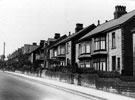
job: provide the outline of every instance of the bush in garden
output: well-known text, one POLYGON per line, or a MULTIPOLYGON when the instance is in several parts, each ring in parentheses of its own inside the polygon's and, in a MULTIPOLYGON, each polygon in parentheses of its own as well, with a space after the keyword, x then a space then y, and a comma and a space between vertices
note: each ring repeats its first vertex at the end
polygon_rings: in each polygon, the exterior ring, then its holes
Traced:
POLYGON ((98 71, 97 73, 100 78, 119 78, 120 76, 121 75, 117 72, 112 72, 114 71, 110 72, 102 71, 98 71))
POLYGON ((94 74, 98 72, 93 68, 78 68, 78 73, 81 74, 94 74))
POLYGON ((135 77, 129 76, 120 76, 120 80, 130 82, 135 82, 135 77))

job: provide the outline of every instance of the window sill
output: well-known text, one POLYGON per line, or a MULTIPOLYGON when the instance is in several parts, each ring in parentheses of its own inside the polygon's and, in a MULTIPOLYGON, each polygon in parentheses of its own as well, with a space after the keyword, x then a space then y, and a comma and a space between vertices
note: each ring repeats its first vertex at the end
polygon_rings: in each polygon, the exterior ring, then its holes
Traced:
POLYGON ((107 50, 105 49, 102 49, 98 50, 94 50, 94 52, 105 51, 107 50))
POLYGON ((116 49, 116 47, 112 47, 111 49, 116 49))
POLYGON ((82 53, 80 55, 90 54, 92 53, 82 53))

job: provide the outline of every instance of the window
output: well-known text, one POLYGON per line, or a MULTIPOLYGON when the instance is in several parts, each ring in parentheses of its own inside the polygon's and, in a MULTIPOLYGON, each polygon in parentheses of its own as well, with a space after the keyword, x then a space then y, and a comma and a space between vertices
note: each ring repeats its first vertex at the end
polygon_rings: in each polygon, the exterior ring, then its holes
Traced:
POLYGON ((99 50, 100 48, 100 38, 96 38, 95 41, 95 50, 99 50))
POLYGON ((61 47, 60 52, 60 54, 65 54, 65 48, 63 47, 61 47))
POLYGON ((116 48, 116 41, 115 32, 113 32, 112 35, 112 48, 116 48))
POLYGON ((94 59, 93 66, 95 70, 99 70, 99 60, 98 59, 94 59))
POLYGON ((83 68, 86 66, 82 63, 81 65, 80 63, 80 67, 83 68))
POLYGON ((54 57, 58 56, 57 55, 57 50, 54 50, 54 57))
POLYGON ((101 58, 100 61, 100 70, 106 71, 107 70, 106 65, 106 59, 105 58, 101 58))
POLYGON ((79 44, 79 47, 78 54, 81 54, 81 44, 79 44))
POLYGON ((116 70, 116 56, 112 56, 112 69, 113 71, 116 70))
POLYGON ((61 61, 60 64, 62 66, 64 66, 64 61, 61 61))
POLYGON ((80 51, 79 49, 80 53, 81 54, 85 53, 85 47, 84 43, 81 43, 80 46, 80 51))
POLYGON ((86 63, 85 66, 86 64, 86 68, 90 68, 90 63, 86 63))
POLYGON ((106 38, 104 37, 99 37, 94 39, 95 49, 94 48, 95 52, 97 50, 105 50, 106 48, 106 38))
POLYGON ((60 55, 60 46, 58 46, 58 55, 60 55))
POLYGON ((117 64, 119 70, 120 68, 120 58, 117 58, 117 64))
POLYGON ((105 44, 106 40, 105 42, 105 37, 101 37, 101 49, 105 49, 106 47, 105 48, 106 45, 105 44))
POLYGON ((84 42, 80 44, 79 45, 79 54, 88 53, 90 53, 90 42, 84 42))
POLYGON ((100 59, 95 59, 93 63, 93 68, 94 66, 95 70, 99 70, 106 71, 107 67, 106 69, 106 58, 98 58, 100 59))
POLYGON ((67 43, 67 47, 66 49, 67 53, 66 51, 67 55, 69 52, 69 43, 67 43))
POLYGON ((86 53, 90 53, 90 42, 86 42, 86 53))
POLYGON ((90 60, 85 60, 84 64, 85 62, 85 67, 88 68, 90 68, 91 67, 90 62, 90 60))
POLYGON ((52 58, 54 54, 53 55, 53 50, 50 50, 50 58, 52 58))

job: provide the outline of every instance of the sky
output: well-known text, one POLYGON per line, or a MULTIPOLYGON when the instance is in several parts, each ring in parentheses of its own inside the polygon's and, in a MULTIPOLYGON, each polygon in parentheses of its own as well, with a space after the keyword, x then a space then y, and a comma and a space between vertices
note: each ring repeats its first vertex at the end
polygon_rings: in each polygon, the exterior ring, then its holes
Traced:
POLYGON ((127 13, 133 10, 135 10, 135 0, 0 0, 0 55, 4 54, 3 53, 3 44, 5 41, 6 45, 6 55, 10 54, 16 50, 17 49, 21 47, 25 44, 31 44, 35 41, 38 45, 41 39, 42 40, 46 40, 53 37, 55 33, 59 33, 62 35, 67 34, 68 36, 69 32, 74 33, 75 31, 75 27, 76 23, 82 23, 84 27, 94 23, 96 25, 97 25, 97 21, 100 20, 100 23, 104 23, 106 19, 107 20, 113 19, 114 17, 113 13, 114 13, 116 4, 117 5, 121 5, 126 6, 127 13))

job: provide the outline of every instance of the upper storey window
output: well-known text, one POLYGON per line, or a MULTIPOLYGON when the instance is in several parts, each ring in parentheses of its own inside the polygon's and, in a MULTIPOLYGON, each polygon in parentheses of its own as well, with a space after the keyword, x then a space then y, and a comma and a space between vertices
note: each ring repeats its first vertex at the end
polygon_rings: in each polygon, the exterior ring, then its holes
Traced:
POLYGON ((90 53, 91 51, 91 47, 90 49, 91 45, 90 47, 90 42, 84 42, 80 44, 79 45, 79 53, 81 54, 86 53, 90 53))
POLYGON ((116 39, 115 32, 113 32, 112 35, 112 48, 116 48, 116 39))
POLYGON ((90 53, 91 49, 90 51, 91 48, 90 47, 90 42, 86 42, 86 53, 90 53))
POLYGON ((61 46, 60 50, 60 54, 65 54, 65 47, 63 46, 61 46))
POLYGON ((57 50, 54 50, 54 57, 58 56, 57 55, 57 50))
POLYGON ((104 37, 98 37, 94 39, 94 43, 95 49, 94 48, 95 52, 97 50, 105 50, 106 48, 106 38, 104 37))
POLYGON ((70 47, 69 42, 66 44, 66 52, 68 55, 70 47))

